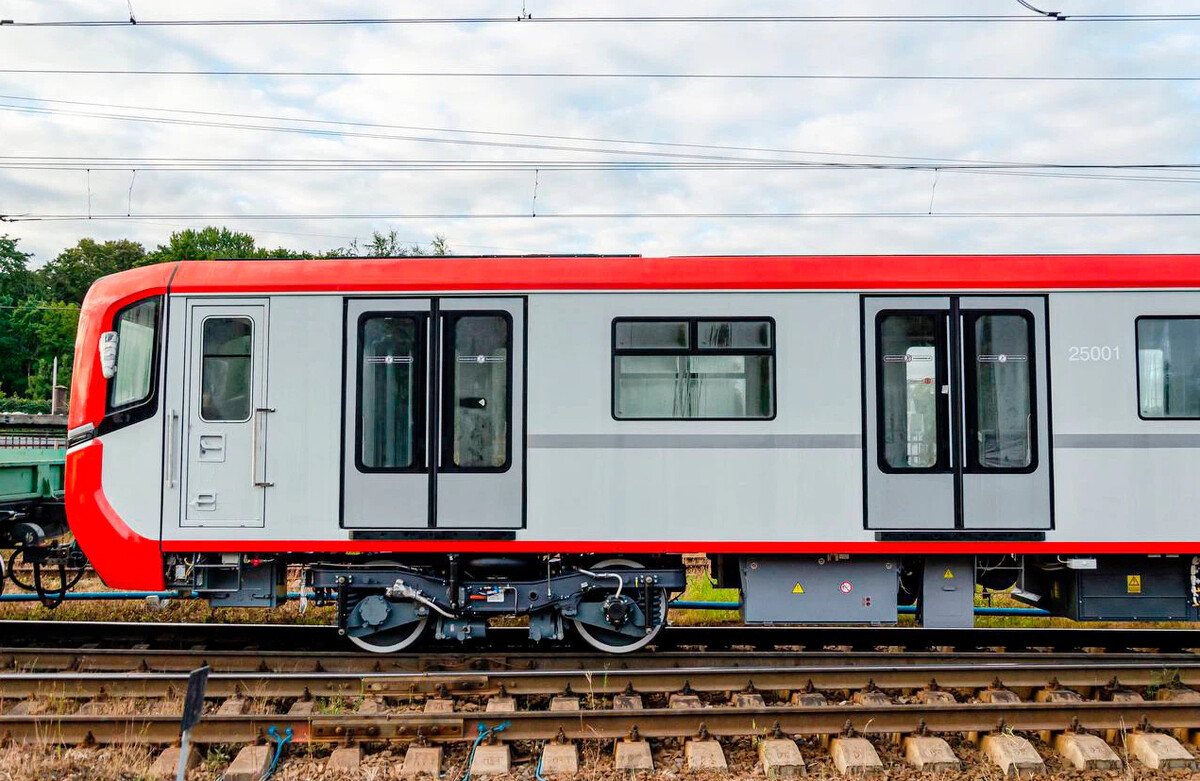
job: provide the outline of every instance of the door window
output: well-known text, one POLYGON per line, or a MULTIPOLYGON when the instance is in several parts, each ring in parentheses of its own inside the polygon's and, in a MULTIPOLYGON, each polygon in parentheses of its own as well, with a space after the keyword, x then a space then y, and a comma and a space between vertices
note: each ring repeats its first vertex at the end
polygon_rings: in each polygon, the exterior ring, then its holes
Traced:
POLYGON ((211 317, 204 320, 202 336, 200 419, 209 422, 240 422, 250 419, 252 388, 251 374, 252 322, 248 317, 211 317))
POLYGON ((368 314, 360 318, 358 456, 360 470, 403 471, 418 465, 418 454, 422 452, 424 412, 423 396, 424 378, 420 362, 423 318, 390 314, 368 314))
POLYGON ((968 404, 967 408, 968 454, 970 468, 988 471, 1032 469, 1035 461, 1033 400, 1032 319, 1021 313, 971 313, 967 315, 965 339, 968 345, 966 373, 968 404))
POLYGON ((443 459, 451 469, 475 471, 502 471, 508 468, 511 436, 511 372, 512 330, 510 318, 505 314, 473 314, 469 315, 446 315, 446 361, 444 405, 443 459))
POLYGON ((927 470, 937 468, 943 457, 942 429, 943 404, 941 392, 939 349, 944 329, 942 314, 922 312, 886 313, 879 316, 879 421, 880 452, 884 465, 892 470, 927 470))

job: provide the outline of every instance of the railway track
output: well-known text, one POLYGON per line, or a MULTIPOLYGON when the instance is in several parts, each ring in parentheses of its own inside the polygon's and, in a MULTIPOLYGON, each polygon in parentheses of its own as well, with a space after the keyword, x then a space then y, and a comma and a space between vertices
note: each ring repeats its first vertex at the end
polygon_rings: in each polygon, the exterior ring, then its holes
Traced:
MULTIPOLYGON (((944 649, 1016 652, 1070 651, 1075 650, 1186 652, 1200 651, 1200 629, 981 628, 967 629, 935 629, 915 627, 822 627, 668 626, 655 638, 654 650, 685 650, 689 652, 799 650, 869 651, 884 648, 904 649, 909 652, 944 649)), ((0 644, 11 647, 81 647, 176 649, 202 647, 207 650, 250 649, 257 651, 331 651, 346 655, 357 653, 332 626, 285 624, 206 624, 0 620, 0 644)), ((526 629, 519 627, 492 627, 485 646, 489 651, 534 650, 544 653, 571 647, 567 644, 530 644, 526 629)), ((478 652, 480 645, 445 643, 413 647, 440 655, 478 652)))
MULTIPOLYGON (((168 746, 178 739, 178 714, 188 668, 205 662, 211 666, 205 716, 192 735, 193 744, 246 745, 225 776, 236 780, 239 761, 252 776, 272 736, 291 734, 290 742, 332 749, 338 762, 354 764, 386 750, 398 761, 475 764, 479 773, 525 754, 578 763, 579 746, 590 746, 615 767, 644 767, 679 744, 687 768, 721 767, 728 751, 744 760, 747 739, 760 749, 756 759, 782 773, 796 766, 801 746, 809 761, 862 771, 886 760, 945 770, 983 761, 1026 770, 1043 761, 1110 770, 1132 761, 1151 767, 1192 767, 1195 761, 1187 746, 1200 727, 1200 655, 1180 651, 1134 652, 1124 647, 1149 639, 1141 633, 1088 649, 995 652, 967 647, 975 642, 912 651, 877 645, 868 650, 721 650, 704 653, 671 649, 620 657, 562 652, 411 653, 384 657, 328 651, 162 648, 58 648, 28 644, 0 649, 0 740, 35 744, 168 746)), ((159 634, 162 644, 176 644, 180 638, 159 634)))

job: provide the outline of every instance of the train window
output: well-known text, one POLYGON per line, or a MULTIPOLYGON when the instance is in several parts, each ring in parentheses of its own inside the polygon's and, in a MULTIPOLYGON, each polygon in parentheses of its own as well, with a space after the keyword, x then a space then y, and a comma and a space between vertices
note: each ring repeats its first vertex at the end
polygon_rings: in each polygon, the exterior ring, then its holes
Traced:
POLYGON ((473 314, 467 315, 451 315, 447 317, 446 360, 452 362, 445 374, 447 382, 444 399, 443 453, 449 453, 453 469, 474 471, 502 471, 508 467, 511 418, 511 356, 512 344, 511 321, 506 314, 473 314))
POLYGON ((210 422, 249 421, 252 397, 252 321, 244 317, 209 317, 204 320, 202 336, 200 419, 210 422))
POLYGON ((1139 410, 1140 417, 1148 419, 1200 418, 1200 318, 1166 317, 1141 317, 1136 322, 1139 410))
POLYGON ((391 314, 367 314, 360 321, 360 357, 358 397, 359 466, 371 470, 405 470, 413 467, 421 448, 424 410, 421 398, 424 385, 419 346, 423 343, 422 330, 423 321, 415 317, 391 314))
POLYGON ((109 408, 114 409, 139 403, 149 398, 153 391, 153 371, 158 342, 159 298, 152 298, 125 308, 116 317, 115 330, 118 334, 116 371, 110 386, 109 408))
POLYGON ((880 360, 879 377, 881 453, 886 466, 894 470, 910 470, 933 469, 939 465, 940 447, 939 415, 938 348, 943 328, 940 314, 921 312, 900 313, 885 313, 880 316, 878 349, 880 360))
POLYGON ((687 321, 618 321, 615 328, 615 341, 618 349, 686 349, 689 345, 689 330, 687 321))
POLYGON ((969 464, 974 469, 987 471, 1004 470, 1027 470, 1034 465, 1034 448, 1032 322, 1028 315, 1014 312, 968 313, 964 337, 968 342, 966 378, 968 403, 967 412, 967 439, 969 464))
POLYGON ((774 417, 774 321, 763 318, 740 318, 719 320, 682 319, 656 320, 614 320, 613 387, 613 416, 618 419, 769 419, 774 417))

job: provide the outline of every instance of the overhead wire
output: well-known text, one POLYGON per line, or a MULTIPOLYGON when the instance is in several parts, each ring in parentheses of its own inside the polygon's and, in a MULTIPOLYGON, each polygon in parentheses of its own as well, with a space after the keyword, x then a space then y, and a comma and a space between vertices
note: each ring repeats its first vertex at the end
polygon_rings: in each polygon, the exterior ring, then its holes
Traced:
POLYGON ((1166 22, 1200 21, 1200 13, 1151 13, 1047 15, 1040 11, 1035 14, 936 14, 708 15, 642 16, 630 15, 598 16, 538 16, 528 15, 441 17, 363 17, 220 19, 132 19, 0 20, 0 26, 19 28, 113 28, 273 26, 441 25, 466 25, 515 24, 528 26, 562 24, 750 24, 777 23, 1022 23, 1071 22, 1106 23, 1166 22))
POLYGON ((839 157, 878 160, 899 160, 936 163, 940 167, 956 163, 1028 166, 1036 163, 1003 160, 936 157, 791 149, 771 147, 674 142, 640 139, 623 139, 607 137, 558 135, 552 134, 470 129, 346 120, 339 120, 188 109, 43 98, 0 94, 0 99, 152 112, 301 123, 308 124, 391 129, 464 135, 594 143, 732 152, 746 152, 823 157, 839 157))
POLYGON ((1182 211, 1145 211, 1052 212, 1048 211, 1002 212, 965 211, 959 212, 898 211, 846 212, 539 212, 535 216, 525 212, 468 213, 464 212, 420 213, 391 212, 377 213, 266 213, 156 214, 135 215, 109 214, 83 215, 78 214, 29 212, 16 214, 0 214, 0 222, 70 221, 142 219, 177 220, 182 219, 205 220, 497 220, 523 219, 533 220, 554 219, 849 219, 869 218, 890 219, 920 218, 925 219, 1073 219, 1112 218, 1167 218, 1200 217, 1200 212, 1182 211))
POLYGON ((262 70, 240 69, 16 68, 0 68, 0 74, 28 75, 199 77, 282 77, 329 78, 389 77, 408 78, 496 78, 500 79, 695 80, 824 81, 951 82, 1092 82, 1098 83, 1187 82, 1200 81, 1200 75, 1122 75, 890 74, 744 73, 628 72, 522 71, 355 70, 262 70))

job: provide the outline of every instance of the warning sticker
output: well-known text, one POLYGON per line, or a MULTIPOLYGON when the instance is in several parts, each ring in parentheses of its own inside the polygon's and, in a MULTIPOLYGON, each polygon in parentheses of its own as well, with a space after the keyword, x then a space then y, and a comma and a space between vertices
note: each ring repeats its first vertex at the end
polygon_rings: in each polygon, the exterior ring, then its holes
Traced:
POLYGON ((839 587, 840 591, 844 594, 850 594, 853 590, 853 586, 851 582, 847 581, 843 581, 839 587))
POLYGON ((792 594, 804 594, 805 591, 801 583, 797 582, 792 590, 792 594))
POLYGON ((1132 594, 1140 594, 1142 591, 1142 579, 1140 574, 1136 574, 1134 575, 1126 575, 1126 581, 1127 593, 1132 594))
POLYGON ((950 568, 947 568, 944 573, 943 578, 946 579, 954 579, 955 576, 950 568))

